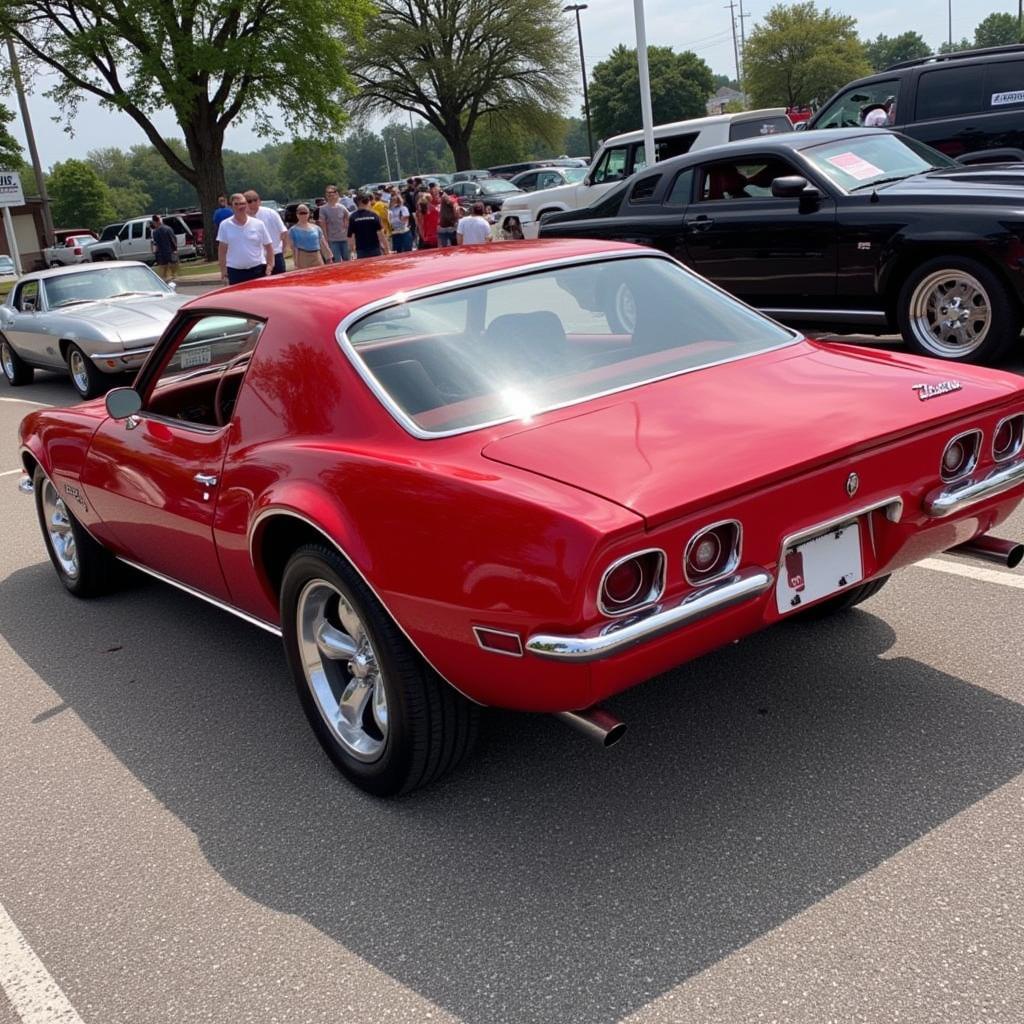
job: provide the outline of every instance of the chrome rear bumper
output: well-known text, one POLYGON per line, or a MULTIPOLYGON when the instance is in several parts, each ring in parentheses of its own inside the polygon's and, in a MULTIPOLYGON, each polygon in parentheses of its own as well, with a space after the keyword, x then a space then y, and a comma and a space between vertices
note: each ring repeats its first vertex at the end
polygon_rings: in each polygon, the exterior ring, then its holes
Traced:
POLYGON ((990 471, 985 476, 978 478, 970 477, 964 480, 933 491, 924 498, 923 505, 926 514, 934 518, 942 518, 959 512, 971 506, 1024 483, 1024 459, 990 471))

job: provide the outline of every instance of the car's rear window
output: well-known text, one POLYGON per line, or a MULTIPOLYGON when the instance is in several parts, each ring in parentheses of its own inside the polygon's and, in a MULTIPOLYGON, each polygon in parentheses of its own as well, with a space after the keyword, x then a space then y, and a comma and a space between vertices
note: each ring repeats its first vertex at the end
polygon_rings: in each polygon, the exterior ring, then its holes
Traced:
POLYGON ((730 124, 729 135, 730 141, 735 141, 773 134, 790 132, 794 129, 788 117, 784 115, 768 116, 754 120, 737 121, 730 124))
POLYGON ((362 375, 400 422, 416 434, 437 435, 459 432, 510 419, 528 419, 541 412, 655 380, 761 352, 792 342, 797 335, 746 307, 668 259, 642 256, 586 262, 527 272, 388 305, 352 323, 340 337, 362 375))

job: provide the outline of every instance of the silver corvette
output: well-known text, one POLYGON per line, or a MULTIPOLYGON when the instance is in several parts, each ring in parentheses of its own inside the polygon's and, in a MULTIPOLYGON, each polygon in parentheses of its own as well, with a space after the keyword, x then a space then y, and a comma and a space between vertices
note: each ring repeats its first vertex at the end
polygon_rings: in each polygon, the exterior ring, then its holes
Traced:
POLYGON ((137 262, 106 262, 57 268, 23 275, 0 306, 0 365, 11 386, 31 383, 36 368, 51 370, 66 369, 81 398, 96 397, 117 381, 115 375, 137 370, 180 306, 187 302, 145 265, 137 262))

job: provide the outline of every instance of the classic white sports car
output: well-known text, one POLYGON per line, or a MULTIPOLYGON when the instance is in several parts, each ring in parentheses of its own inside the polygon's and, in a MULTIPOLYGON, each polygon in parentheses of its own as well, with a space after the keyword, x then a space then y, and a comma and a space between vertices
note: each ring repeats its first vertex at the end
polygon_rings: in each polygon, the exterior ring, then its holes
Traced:
POLYGON ((137 262, 107 262, 99 265, 85 264, 42 271, 23 276, 0 307, 0 366, 12 387, 32 383, 35 368, 52 370, 67 369, 81 398, 94 398, 116 382, 116 375, 137 370, 179 307, 188 299, 179 295, 146 266, 137 262))

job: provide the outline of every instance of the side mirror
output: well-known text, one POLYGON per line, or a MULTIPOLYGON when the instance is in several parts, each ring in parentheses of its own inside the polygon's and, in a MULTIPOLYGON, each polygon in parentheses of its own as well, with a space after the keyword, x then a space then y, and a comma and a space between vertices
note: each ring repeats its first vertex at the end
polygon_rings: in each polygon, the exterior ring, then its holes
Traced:
POLYGON ((809 186, 807 181, 803 176, 793 175, 776 178, 772 181, 771 188, 772 195, 777 198, 801 198, 804 194, 804 190, 809 186))
POLYGON ((136 414, 140 411, 142 404, 141 396, 133 388, 125 387, 120 387, 112 390, 106 395, 105 404, 108 415, 115 420, 121 420, 126 419, 136 414))
POLYGON ((165 282, 167 286, 172 292, 176 292, 177 288, 177 282, 173 281, 165 282))

